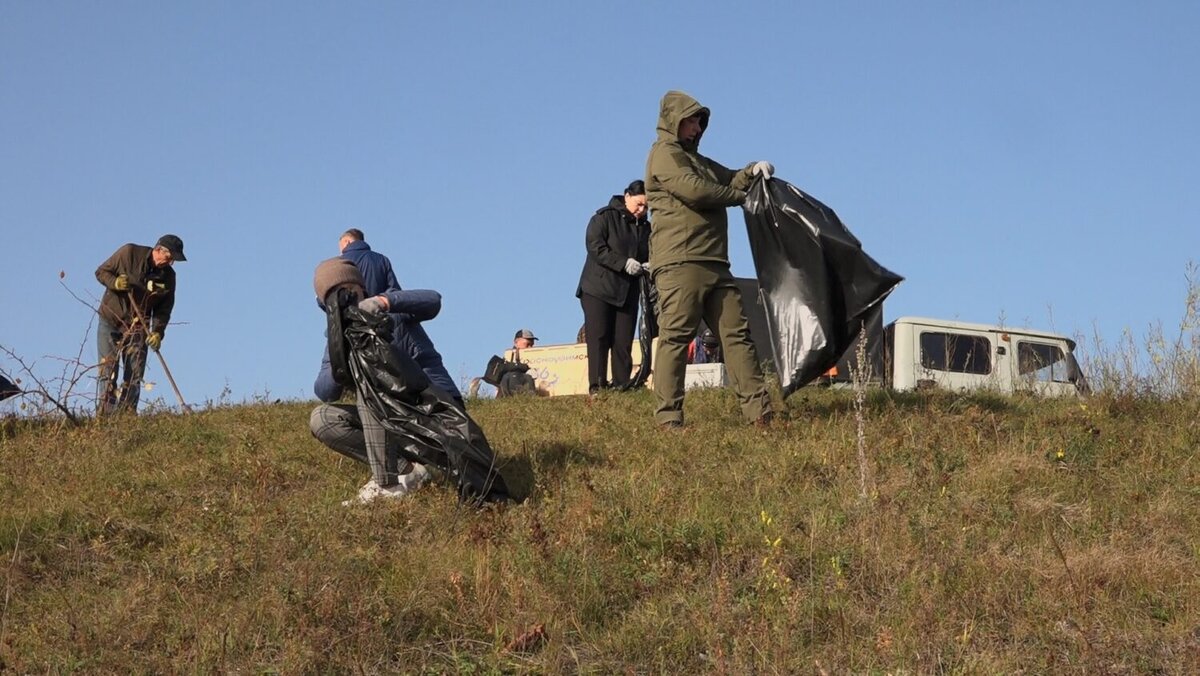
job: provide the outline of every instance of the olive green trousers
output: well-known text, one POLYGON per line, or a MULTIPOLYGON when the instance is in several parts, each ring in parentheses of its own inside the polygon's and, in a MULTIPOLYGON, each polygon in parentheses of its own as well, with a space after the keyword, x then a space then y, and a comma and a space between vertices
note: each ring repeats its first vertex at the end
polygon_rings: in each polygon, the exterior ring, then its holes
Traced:
POLYGON ((688 344, 694 340, 701 318, 720 340, 728 377, 739 398, 743 414, 749 422, 757 420, 770 410, 770 400, 749 331, 741 300, 741 295, 727 263, 686 262, 655 270, 654 280, 659 296, 658 316, 659 332, 657 352, 653 366, 653 386, 658 405, 655 415, 656 423, 683 422, 684 391, 688 344))

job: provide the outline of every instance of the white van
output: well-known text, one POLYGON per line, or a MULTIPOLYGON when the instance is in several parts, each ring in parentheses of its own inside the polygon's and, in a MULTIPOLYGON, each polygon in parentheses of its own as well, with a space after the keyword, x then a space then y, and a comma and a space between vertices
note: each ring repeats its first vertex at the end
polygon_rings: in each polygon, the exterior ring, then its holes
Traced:
POLYGON ((1087 384, 1073 354, 1075 342, 1065 336, 1041 331, 927 318, 901 317, 883 328, 883 348, 872 361, 882 368, 884 385, 899 391, 933 388, 961 391, 988 390, 1004 393, 1027 391, 1048 396, 1076 396, 1087 391, 1087 384))

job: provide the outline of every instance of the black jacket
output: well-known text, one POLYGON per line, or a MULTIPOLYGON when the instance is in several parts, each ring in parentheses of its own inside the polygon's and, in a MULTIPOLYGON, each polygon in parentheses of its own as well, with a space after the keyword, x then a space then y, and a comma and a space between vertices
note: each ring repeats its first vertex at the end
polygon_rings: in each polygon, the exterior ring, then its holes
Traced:
POLYGON ((132 325, 137 316, 129 301, 137 302, 139 309, 145 320, 151 324, 151 331, 164 334, 170 319, 175 301, 175 272, 171 266, 155 268, 152 257, 153 247, 127 244, 120 248, 98 267, 95 274, 98 281, 105 286, 106 290, 102 298, 99 311, 102 318, 117 330, 124 331, 132 325), (114 284, 120 274, 126 274, 130 288, 123 292, 115 291, 114 284), (163 288, 150 293, 146 291, 146 282, 154 282, 156 288, 163 288))
POLYGON ((627 259, 632 258, 645 263, 648 259, 649 225, 645 218, 635 219, 627 209, 622 195, 614 195, 607 206, 597 211, 588 224, 586 234, 587 255, 576 294, 577 298, 586 293, 615 306, 624 305, 632 289, 636 292, 635 276, 627 275, 624 270, 627 259))

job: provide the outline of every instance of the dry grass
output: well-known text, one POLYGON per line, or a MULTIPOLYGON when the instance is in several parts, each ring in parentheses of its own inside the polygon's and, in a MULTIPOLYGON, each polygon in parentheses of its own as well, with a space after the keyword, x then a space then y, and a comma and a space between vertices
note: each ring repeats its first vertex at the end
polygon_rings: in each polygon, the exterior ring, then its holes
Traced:
POLYGON ((1184 274, 1185 290, 1184 310, 1176 326, 1167 328, 1160 320, 1147 327, 1138 336, 1133 329, 1126 328, 1113 346, 1095 330, 1089 345, 1082 337, 1077 337, 1084 354, 1083 367, 1090 381, 1098 391, 1115 396, 1149 398, 1193 398, 1200 394, 1200 266, 1190 262, 1184 274))
POLYGON ((689 428, 673 435, 653 428, 650 395, 484 401, 471 407, 505 462, 510 484, 530 495, 525 504, 479 513, 458 508, 448 488, 428 489, 403 504, 347 509, 340 506, 367 474, 308 437, 306 404, 217 408, 186 417, 163 414, 64 429, 45 423, 9 421, 2 427, 0 493, 0 667, 20 671, 142 672, 215 671, 466 673, 576 672, 841 673, 1188 673, 1200 660, 1200 473, 1195 458, 1200 432, 1196 399, 1103 395, 1084 402, 871 392, 864 404, 874 496, 861 501, 854 394, 806 390, 791 398, 790 423, 765 431, 743 426, 731 393, 712 391, 688 395, 689 428))

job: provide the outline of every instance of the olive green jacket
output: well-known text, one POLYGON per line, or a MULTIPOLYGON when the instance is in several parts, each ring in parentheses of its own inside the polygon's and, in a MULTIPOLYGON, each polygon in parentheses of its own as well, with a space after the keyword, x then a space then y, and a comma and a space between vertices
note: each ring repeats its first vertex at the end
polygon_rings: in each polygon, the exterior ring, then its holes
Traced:
POLYGON ((752 182, 751 164, 736 172, 698 153, 699 137, 692 143, 681 141, 677 135, 679 124, 684 118, 700 113, 702 130, 707 128, 709 111, 686 93, 670 90, 662 99, 657 128, 657 139, 649 152, 645 182, 648 205, 652 218, 649 262, 653 270, 683 262, 703 261, 728 263, 728 225, 726 208, 744 203, 746 191, 752 182))

